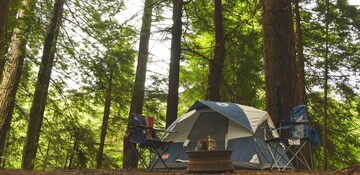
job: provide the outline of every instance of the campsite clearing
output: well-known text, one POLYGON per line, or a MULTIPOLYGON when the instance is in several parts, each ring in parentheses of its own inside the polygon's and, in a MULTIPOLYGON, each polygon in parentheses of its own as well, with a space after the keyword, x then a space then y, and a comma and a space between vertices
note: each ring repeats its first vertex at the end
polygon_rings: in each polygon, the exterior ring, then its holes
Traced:
MULTIPOLYGON (((147 172, 139 170, 132 171, 120 170, 65 170, 43 171, 17 170, 6 170, 2 169, 0 172, 1 175, 127 175, 125 174, 134 175, 146 175, 144 174, 152 175, 156 174, 167 175, 179 175, 184 174, 193 175, 192 173, 188 173, 184 170, 171 170, 170 172, 162 171, 157 171, 147 172)), ((358 167, 354 172, 350 172, 350 174, 348 170, 343 170, 335 172, 325 172, 317 171, 313 172, 307 171, 286 171, 284 172, 274 171, 248 170, 236 170, 233 172, 223 173, 219 174, 226 175, 282 175, 290 174, 299 175, 304 175, 308 174, 317 175, 322 175, 333 174, 337 175, 354 174, 360 174, 360 170, 358 167)), ((206 175, 208 174, 202 173, 199 175, 206 175)), ((209 175, 217 175, 212 173, 209 175)))
MULTIPOLYGON (((169 172, 165 171, 161 171, 155 170, 151 172, 147 172, 142 170, 137 170, 127 171, 122 169, 116 170, 97 169, 87 170, 64 170, 42 171, 22 170, 0 169, 0 175, 128 175, 146 175, 144 174, 153 175, 157 174, 164 175, 178 175, 185 174, 192 175, 195 173, 189 173, 185 170, 172 170, 169 172)), ((309 175, 307 174, 316 175, 326 175, 330 174, 337 175, 360 175, 360 163, 343 169, 331 172, 317 171, 312 172, 308 171, 297 171, 287 170, 283 172, 276 171, 258 170, 236 170, 233 172, 223 173, 219 173, 222 175, 285 175, 289 174, 300 175, 309 175)), ((201 175, 206 175, 208 174, 202 173, 198 173, 201 175)), ((211 175, 217 175, 212 173, 211 175)))

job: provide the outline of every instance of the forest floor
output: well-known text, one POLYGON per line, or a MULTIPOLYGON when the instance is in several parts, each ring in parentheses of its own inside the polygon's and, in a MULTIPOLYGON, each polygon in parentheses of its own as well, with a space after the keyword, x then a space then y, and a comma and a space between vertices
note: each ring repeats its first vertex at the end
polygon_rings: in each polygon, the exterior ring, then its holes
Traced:
POLYGON ((275 171, 276 170, 271 171, 263 170, 264 171, 258 170, 235 170, 234 172, 218 173, 190 173, 185 170, 171 170, 170 172, 159 170, 155 170, 151 172, 147 172, 142 170, 134 170, 128 171, 120 169, 121 170, 109 170, 101 169, 97 170, 93 169, 89 170, 61 170, 41 171, 19 170, 4 169, 0 169, 0 175, 146 175, 144 174, 152 175, 156 174, 167 175, 178 175, 185 174, 192 175, 196 174, 205 175, 215 175, 219 174, 224 175, 288 175, 286 174, 303 175, 309 174, 316 175, 325 175, 329 174, 340 175, 360 175, 360 164, 345 168, 337 171, 329 172, 316 171, 312 172, 308 171, 295 171, 287 170, 283 172, 275 171))

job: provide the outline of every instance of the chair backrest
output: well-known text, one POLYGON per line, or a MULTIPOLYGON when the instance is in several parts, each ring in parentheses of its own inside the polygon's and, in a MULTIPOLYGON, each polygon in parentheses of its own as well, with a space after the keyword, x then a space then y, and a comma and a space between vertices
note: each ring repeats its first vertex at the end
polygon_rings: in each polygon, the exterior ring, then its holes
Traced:
POLYGON ((133 114, 130 114, 130 122, 131 136, 130 141, 136 143, 143 143, 147 141, 149 139, 157 139, 157 137, 153 128, 154 124, 154 119, 151 117, 133 114))
POLYGON ((308 118, 307 109, 305 105, 301 105, 294 107, 291 111, 291 121, 294 122, 302 122, 305 124, 299 124, 294 126, 296 127, 291 128, 290 137, 293 138, 300 138, 298 139, 308 138, 309 136, 309 123, 308 118))

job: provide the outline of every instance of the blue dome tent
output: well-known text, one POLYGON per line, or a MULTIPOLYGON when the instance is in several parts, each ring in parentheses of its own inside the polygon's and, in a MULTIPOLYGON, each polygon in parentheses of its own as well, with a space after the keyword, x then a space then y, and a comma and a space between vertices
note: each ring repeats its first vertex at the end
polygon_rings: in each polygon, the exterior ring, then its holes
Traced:
MULTIPOLYGON (((217 102, 211 101, 197 100, 186 113, 182 115, 167 128, 168 131, 178 131, 173 136, 167 135, 162 136, 164 140, 172 140, 173 144, 169 148, 165 155, 165 160, 170 168, 186 168, 188 160, 186 151, 194 151, 198 140, 205 138, 209 135, 216 140, 218 150, 233 150, 231 158, 233 162, 235 169, 265 169, 270 167, 272 159, 268 148, 264 140, 264 134, 263 127, 267 127, 274 128, 274 125, 268 113, 267 112, 253 107, 227 102, 217 102)), ((278 137, 277 131, 272 132, 273 137, 278 137)))

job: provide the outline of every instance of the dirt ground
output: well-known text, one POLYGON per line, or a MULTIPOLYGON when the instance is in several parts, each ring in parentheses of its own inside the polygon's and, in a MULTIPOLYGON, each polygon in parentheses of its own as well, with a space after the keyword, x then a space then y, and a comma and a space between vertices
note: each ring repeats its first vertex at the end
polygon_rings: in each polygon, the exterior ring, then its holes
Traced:
POLYGON ((295 172, 291 171, 283 172, 274 171, 270 172, 269 171, 247 170, 235 170, 234 172, 216 173, 190 173, 184 170, 172 170, 169 172, 163 171, 159 171, 155 170, 151 172, 147 172, 140 170, 134 170, 130 171, 122 170, 65 170, 43 171, 36 171, 14 170, 0 170, 0 175, 128 175, 143 175, 147 174, 151 175, 156 174, 167 175, 194 174, 198 174, 205 175, 209 174, 214 175, 220 174, 237 175, 270 175, 282 174, 280 175, 289 174, 313 174, 318 175, 327 174, 329 173, 315 172, 311 172, 307 171, 301 172, 295 172))
POLYGON ((42 171, 16 170, 0 169, 0 175, 133 175, 146 175, 144 174, 152 175, 156 174, 167 175, 175 175, 186 174, 191 175, 195 174, 206 175, 215 175, 219 174, 224 175, 285 175, 289 174, 300 175, 304 175, 308 174, 315 175, 325 175, 329 174, 340 175, 360 175, 360 165, 356 165, 358 166, 354 166, 340 170, 332 172, 325 172, 317 171, 313 172, 307 171, 295 171, 289 170, 281 172, 275 170, 271 171, 263 170, 264 171, 258 170, 235 170, 234 172, 214 173, 191 173, 184 170, 170 170, 170 172, 164 171, 155 170, 151 172, 147 172, 142 170, 133 170, 129 171, 123 170, 107 170, 103 169, 97 170, 64 170, 42 171))

